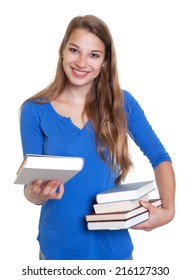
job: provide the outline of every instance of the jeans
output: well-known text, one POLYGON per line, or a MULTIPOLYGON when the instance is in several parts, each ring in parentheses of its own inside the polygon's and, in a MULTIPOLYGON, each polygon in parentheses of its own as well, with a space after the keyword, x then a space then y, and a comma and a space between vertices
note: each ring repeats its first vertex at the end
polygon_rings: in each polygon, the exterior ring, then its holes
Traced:
POLYGON ((47 259, 44 255, 40 249, 39 258, 39 260, 47 260, 47 259))

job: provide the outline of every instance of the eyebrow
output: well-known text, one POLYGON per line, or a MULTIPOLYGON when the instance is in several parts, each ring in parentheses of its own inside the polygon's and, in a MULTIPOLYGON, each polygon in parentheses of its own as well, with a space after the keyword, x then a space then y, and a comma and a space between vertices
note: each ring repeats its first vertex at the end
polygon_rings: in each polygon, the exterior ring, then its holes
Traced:
MULTIPOLYGON (((70 46, 73 46, 79 49, 81 48, 77 45, 73 43, 69 43, 70 46)), ((95 52, 102 53, 102 51, 98 50, 91 50, 91 52, 95 52)))

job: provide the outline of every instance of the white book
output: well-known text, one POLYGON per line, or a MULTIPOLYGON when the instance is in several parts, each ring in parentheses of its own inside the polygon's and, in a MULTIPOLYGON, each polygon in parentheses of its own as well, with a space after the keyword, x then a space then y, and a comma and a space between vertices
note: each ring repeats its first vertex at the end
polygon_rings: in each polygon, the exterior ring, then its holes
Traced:
MULTIPOLYGON (((146 211, 146 208, 141 205, 140 205, 133 210, 121 212, 105 213, 98 214, 94 213, 89 213, 91 214, 86 215, 86 220, 87 222, 96 221, 110 221, 125 220, 129 219, 142 213, 146 211)), ((160 198, 156 198, 154 199, 150 199, 149 201, 152 205, 157 207, 161 206, 162 202, 160 198)))
POLYGON ((133 226, 145 221, 149 219, 149 212, 147 211, 145 212, 140 214, 136 216, 126 220, 120 221, 110 221, 102 222, 104 221, 98 222, 87 222, 87 226, 89 230, 118 230, 127 229, 133 226))
POLYGON ((36 180, 40 179, 46 181, 53 180, 51 179, 57 180, 64 184, 78 173, 83 169, 84 162, 84 158, 77 157, 57 156, 43 155, 27 154, 23 160, 16 174, 16 178, 13 184, 22 184, 26 185, 30 184, 36 180))
POLYGON ((145 181, 141 182, 138 182, 123 184, 113 186, 113 187, 106 190, 97 194, 96 197, 96 202, 99 203, 106 203, 110 202, 119 201, 129 200, 138 199, 144 195, 155 189, 155 187, 153 183, 153 181, 145 181))
POLYGON ((121 212, 128 211, 132 210, 140 205, 140 200, 148 201, 149 199, 149 194, 145 194, 145 195, 137 199, 133 200, 128 200, 112 202, 104 203, 97 203, 93 205, 94 211, 97 214, 108 213, 117 212, 121 212))

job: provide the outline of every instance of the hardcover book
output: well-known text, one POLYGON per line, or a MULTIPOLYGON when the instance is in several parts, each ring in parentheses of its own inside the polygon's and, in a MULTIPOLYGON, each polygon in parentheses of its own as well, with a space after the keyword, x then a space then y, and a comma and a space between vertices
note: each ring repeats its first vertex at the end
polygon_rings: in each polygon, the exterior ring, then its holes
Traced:
POLYGON ((147 211, 138 215, 127 220, 117 221, 111 221, 89 222, 88 221, 87 226, 89 230, 118 230, 127 229, 133 226, 145 221, 149 219, 149 212, 147 211))
MULTIPOLYGON (((121 212, 107 213, 97 214, 93 213, 86 215, 86 220, 87 222, 94 221, 109 221, 126 220, 138 215, 146 211, 146 207, 145 209, 144 207, 140 205, 134 209, 130 211, 121 212)), ((161 199, 159 198, 157 199, 150 199, 149 202, 153 205, 157 207, 161 206, 161 199)))
POLYGON ((149 196, 150 195, 146 194, 145 195, 139 198, 140 199, 130 200, 119 201, 103 203, 98 203, 93 205, 94 211, 97 214, 105 213, 120 212, 129 211, 139 206, 141 206, 140 205, 139 201, 142 200, 147 201, 149 200, 149 196))
POLYGON ((13 184, 22 184, 26 185, 30 184, 36 180, 40 179, 46 181, 52 180, 52 179, 60 181, 61 183, 65 183, 78 173, 83 169, 84 162, 83 158, 77 157, 55 156, 43 155, 27 154, 23 160, 16 174, 16 178, 13 184))
POLYGON ((155 187, 153 183, 153 181, 145 181, 141 182, 138 182, 123 184, 113 186, 113 187, 106 190, 97 194, 96 197, 96 202, 99 203, 105 203, 109 202, 120 201, 129 200, 138 199, 144 195, 155 189, 155 187))
MULTIPOLYGON (((137 208, 141 210, 138 210, 134 209, 128 213, 132 212, 132 215, 131 215, 127 213, 118 213, 106 214, 92 215, 91 218, 90 219, 90 215, 87 215, 87 228, 90 230, 117 230, 128 229, 136 225, 149 219, 149 211, 145 208, 141 206, 141 207, 137 208), (100 220, 93 220, 92 222, 92 216, 93 216, 94 219, 96 215, 97 216, 96 218, 100 220), (101 220, 100 215, 103 219, 107 218, 105 219, 107 220, 101 220), (122 220, 119 219, 121 218, 122 220)), ((157 199, 153 199, 149 201, 155 206, 159 208, 162 204, 161 199, 157 199)))

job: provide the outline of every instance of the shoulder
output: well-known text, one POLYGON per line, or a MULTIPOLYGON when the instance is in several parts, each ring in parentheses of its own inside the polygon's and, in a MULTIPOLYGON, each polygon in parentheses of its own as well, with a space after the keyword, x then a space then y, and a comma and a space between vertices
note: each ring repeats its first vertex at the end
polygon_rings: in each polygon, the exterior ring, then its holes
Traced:
POLYGON ((132 98, 133 100, 133 98, 132 94, 128 91, 124 89, 122 89, 124 100, 125 101, 130 101, 132 98))
POLYGON ((47 108, 49 107, 49 102, 45 103, 39 103, 38 100, 28 100, 24 102, 21 108, 21 110, 25 110, 38 111, 42 111, 47 108))
POLYGON ((28 115, 35 117, 39 117, 43 115, 46 110, 48 110, 49 106, 49 102, 47 103, 39 103, 35 100, 36 101, 25 101, 22 106, 21 109, 21 115, 27 116, 28 115))
POLYGON ((136 110, 141 109, 141 107, 136 99, 130 92, 126 90, 121 90, 123 91, 124 107, 125 112, 129 114, 129 113, 135 109, 136 110))

